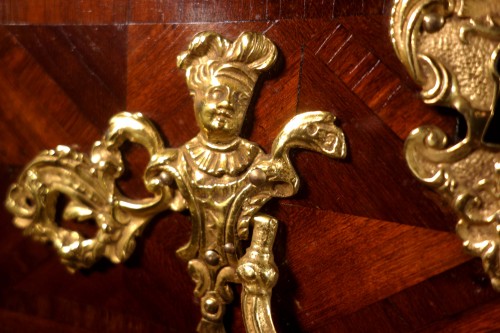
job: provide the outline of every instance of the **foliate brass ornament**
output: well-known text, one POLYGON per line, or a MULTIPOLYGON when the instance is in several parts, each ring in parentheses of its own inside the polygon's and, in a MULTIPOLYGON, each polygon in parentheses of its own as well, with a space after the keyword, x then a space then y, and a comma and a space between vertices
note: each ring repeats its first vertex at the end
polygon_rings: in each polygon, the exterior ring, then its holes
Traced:
POLYGON ((232 43, 213 31, 196 34, 187 51, 178 56, 178 67, 186 71, 187 84, 193 97, 196 120, 200 128, 199 134, 179 148, 167 148, 153 124, 141 114, 121 113, 111 118, 108 130, 102 140, 96 142, 89 157, 64 146, 43 152, 30 163, 10 190, 6 205, 15 216, 14 223, 36 239, 51 242, 70 271, 90 266, 103 256, 116 263, 126 260, 134 249, 136 238, 155 214, 168 209, 176 211, 189 210, 193 224, 191 238, 187 244, 177 251, 178 256, 188 262, 188 271, 196 284, 194 295, 200 298, 202 318, 198 327, 198 332, 224 332, 222 321, 225 305, 233 301, 233 291, 228 283, 242 283, 241 303, 247 332, 275 332, 270 311, 271 292, 278 278, 278 271, 273 259, 272 249, 277 229, 277 220, 258 211, 272 197, 289 197, 298 191, 299 179, 288 157, 291 148, 305 148, 337 158, 346 157, 346 146, 343 132, 334 125, 335 117, 329 113, 318 111, 299 114, 289 121, 274 141, 270 154, 265 154, 258 145, 239 136, 259 74, 269 69, 275 61, 278 53, 274 44, 262 34, 245 32, 232 43), (146 188, 154 196, 141 200, 132 200, 121 193, 115 182, 125 172, 120 147, 127 140, 144 146, 151 156, 143 178, 146 188), (81 220, 94 219, 99 228, 95 238, 86 238, 77 232, 60 227, 55 220, 57 198, 62 194, 71 199, 63 210, 63 218, 81 220), (250 246, 244 250, 241 243, 250 239, 250 246))
POLYGON ((449 144, 443 131, 433 126, 425 126, 415 129, 407 139, 405 147, 406 161, 416 177, 446 198, 458 214, 457 234, 462 238, 464 247, 472 254, 482 258, 484 269, 489 275, 494 288, 500 292, 500 155, 498 143, 488 139, 490 134, 499 134, 500 128, 493 129, 493 117, 499 93, 500 43, 500 0, 396 0, 392 10, 391 25, 392 42, 398 56, 416 82, 422 86, 422 98, 426 103, 454 108, 464 117, 467 127, 465 137, 456 143, 449 144))

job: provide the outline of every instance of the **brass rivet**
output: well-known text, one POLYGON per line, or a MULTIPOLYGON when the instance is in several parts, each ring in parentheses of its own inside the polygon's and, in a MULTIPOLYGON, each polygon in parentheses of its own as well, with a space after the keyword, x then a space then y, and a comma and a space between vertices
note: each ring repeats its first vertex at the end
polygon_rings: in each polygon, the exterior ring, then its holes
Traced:
POLYGON ((218 264, 220 260, 220 256, 216 251, 212 250, 207 250, 205 253, 205 261, 210 265, 214 266, 218 264))

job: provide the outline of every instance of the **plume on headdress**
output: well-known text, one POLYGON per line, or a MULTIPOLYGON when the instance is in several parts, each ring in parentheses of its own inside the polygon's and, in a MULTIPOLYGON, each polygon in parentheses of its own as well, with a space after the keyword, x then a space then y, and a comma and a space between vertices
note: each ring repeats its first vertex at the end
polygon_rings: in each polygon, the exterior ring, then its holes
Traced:
POLYGON ((230 42, 219 34, 214 32, 201 32, 196 35, 190 44, 187 51, 182 52, 177 58, 177 66, 182 69, 186 69, 186 77, 188 84, 195 87, 203 83, 213 75, 216 75, 217 71, 222 68, 234 67, 242 71, 255 83, 259 74, 267 70, 275 63, 278 52, 276 47, 268 38, 261 34, 252 32, 243 32, 234 42, 230 42))

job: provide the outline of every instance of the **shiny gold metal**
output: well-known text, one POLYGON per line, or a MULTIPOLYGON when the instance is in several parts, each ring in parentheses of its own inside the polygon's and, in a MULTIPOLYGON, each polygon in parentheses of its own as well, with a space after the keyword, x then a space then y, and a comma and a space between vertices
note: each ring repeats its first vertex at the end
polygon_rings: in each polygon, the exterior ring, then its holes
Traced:
POLYGON ((166 148, 152 123, 141 114, 121 113, 111 119, 109 129, 101 141, 96 142, 89 157, 64 146, 43 152, 30 163, 10 190, 6 204, 15 217, 14 223, 36 239, 52 242, 63 262, 71 270, 88 267, 103 256, 116 263, 128 259, 135 246, 134 238, 139 235, 149 220, 158 212, 168 209, 178 211, 189 209, 193 225, 190 241, 176 253, 188 263, 188 271, 196 284, 194 295, 200 298, 202 318, 198 328, 198 332, 224 332, 222 321, 225 305, 233 301, 233 292, 228 283, 242 283, 241 300, 245 325, 248 332, 275 332, 270 311, 271 292, 278 278, 278 271, 273 259, 272 249, 278 222, 272 217, 258 212, 272 197, 287 197, 297 193, 299 179, 288 157, 290 148, 304 148, 342 159, 347 154, 343 132, 334 125, 335 117, 329 113, 320 111, 299 114, 289 121, 274 141, 270 154, 265 154, 258 145, 239 136, 259 74, 272 66, 277 56, 277 48, 266 36, 246 31, 232 43, 213 31, 196 34, 187 51, 178 55, 178 67, 186 71, 187 84, 193 97, 196 120, 200 128, 199 134, 179 148, 166 148), (125 169, 119 147, 126 141, 138 143, 148 149, 150 160, 144 175, 144 184, 154 197, 141 200, 132 200, 120 192, 115 183, 125 169), (86 238, 77 232, 60 227, 55 220, 57 199, 62 193, 71 199, 63 212, 63 218, 81 220, 94 219, 99 228, 95 238, 86 238), (240 243, 250 239, 250 246, 245 250, 240 243))
POLYGON ((446 135, 438 127, 426 126, 415 129, 407 139, 405 147, 406 161, 416 177, 442 195, 458 213, 457 233, 462 238, 464 247, 472 254, 482 258, 485 271, 489 274, 493 287, 500 292, 500 154, 498 142, 489 142, 487 133, 500 132, 499 128, 491 129, 495 107, 498 97, 500 58, 500 0, 397 0, 392 10, 391 25, 392 42, 398 56, 411 75, 422 87, 422 99, 429 104, 446 106, 456 109, 465 119, 467 126, 465 137, 456 143, 448 144, 446 135))

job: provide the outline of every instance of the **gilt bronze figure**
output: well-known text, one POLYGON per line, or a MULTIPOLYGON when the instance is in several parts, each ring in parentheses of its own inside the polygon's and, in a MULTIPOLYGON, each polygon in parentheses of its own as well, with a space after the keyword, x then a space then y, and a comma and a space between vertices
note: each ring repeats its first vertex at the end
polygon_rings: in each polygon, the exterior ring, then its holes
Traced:
POLYGON ((179 148, 166 148, 154 125, 141 114, 121 113, 111 118, 109 129, 101 141, 96 142, 89 157, 64 146, 43 152, 26 168, 8 194, 7 207, 15 216, 15 224, 24 229, 25 233, 43 241, 51 241, 64 263, 71 270, 88 267, 101 257, 106 257, 116 264, 128 258, 135 246, 134 238, 141 233, 148 221, 158 212, 169 209, 176 211, 189 210, 193 224, 191 240, 176 253, 187 262, 189 272, 196 284, 194 294, 201 299, 202 318, 198 326, 198 332, 224 332, 222 320, 226 305, 233 300, 233 291, 228 283, 242 283, 241 299, 245 325, 248 332, 274 332, 270 309, 271 293, 279 275, 273 259, 272 249, 278 224, 274 218, 258 211, 272 197, 289 197, 298 191, 299 179, 288 157, 290 148, 304 148, 342 159, 347 154, 343 132, 334 125, 335 117, 327 112, 318 111, 299 114, 289 121, 274 141, 271 152, 267 154, 256 144, 239 137, 259 75, 275 63, 278 53, 276 46, 263 34, 244 32, 232 43, 215 32, 203 32, 196 35, 187 50, 178 56, 177 66, 185 71, 187 84, 194 101, 194 110, 200 133, 179 148), (124 170, 120 146, 127 140, 143 145, 151 156, 144 175, 145 187, 155 196, 142 200, 132 200, 120 192, 115 183, 124 170), (88 239, 76 232, 62 228, 55 221, 57 196, 62 193, 71 199, 63 213, 64 218, 81 220, 94 219, 99 227, 96 237, 88 239), (250 239, 250 246, 244 249, 240 243, 250 239))

